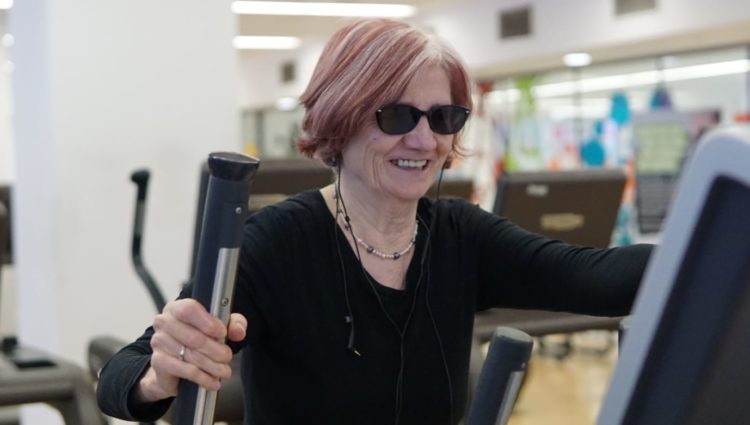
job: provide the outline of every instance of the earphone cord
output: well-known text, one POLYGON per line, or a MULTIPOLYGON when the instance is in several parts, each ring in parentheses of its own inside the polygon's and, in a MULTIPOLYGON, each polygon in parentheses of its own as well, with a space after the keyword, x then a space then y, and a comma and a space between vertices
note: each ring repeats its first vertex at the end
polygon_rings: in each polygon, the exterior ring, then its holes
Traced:
MULTIPOLYGON (((358 356, 362 356, 355 347, 354 349, 354 318, 348 292, 348 283, 346 277, 346 271, 338 238, 337 232, 338 228, 337 220, 334 220, 333 226, 334 238, 343 279, 343 287, 345 302, 347 313, 345 320, 349 327, 349 334, 347 344, 347 349, 358 356)), ((338 216, 339 212, 338 201, 336 201, 336 211, 338 216)))
MULTIPOLYGON (((426 282, 428 282, 425 291, 426 306, 439 347, 444 370, 448 388, 449 404, 449 417, 452 422, 453 416, 453 397, 452 382, 446 357, 443 343, 439 333, 429 300, 430 265, 428 261, 426 282)), ((427 227, 428 241, 431 236, 430 227, 424 226, 427 227)), ((436 217, 432 217, 432 222, 434 223, 436 217)), ((426 249, 431 249, 431 246, 427 246, 426 249)), ((421 217, 418 218, 422 221, 421 217)))
MULTIPOLYGON (((442 339, 438 330, 434 315, 429 301, 430 277, 430 261, 428 261, 427 267, 427 271, 425 295, 426 306, 438 344, 448 387, 449 405, 449 421, 453 420, 453 397, 452 382, 442 339)), ((420 216, 417 216, 427 230, 427 240, 431 242, 432 232, 432 227, 436 220, 435 214, 436 206, 440 198, 440 191, 445 169, 443 166, 440 172, 436 189, 436 195, 433 204, 433 213, 429 227, 420 216)), ((432 250, 431 243, 427 243, 424 250, 432 250)), ((429 258, 431 259, 431 254, 429 258)))
MULTIPOLYGON (((357 245, 353 243, 358 261, 362 272, 376 299, 381 310, 387 319, 395 329, 400 339, 400 345, 399 354, 400 358, 399 365, 399 370, 396 381, 396 397, 394 417, 395 416, 394 424, 398 425, 400 418, 403 402, 403 382, 405 358, 404 345, 405 337, 415 309, 418 292, 422 282, 423 273, 426 251, 423 252, 420 264, 420 274, 416 284, 410 310, 404 322, 402 330, 387 311, 380 296, 373 282, 364 268, 361 258, 361 254, 357 245)), ((337 205, 337 216, 340 208, 343 211, 344 219, 353 241, 354 236, 347 210, 340 188, 340 164, 339 167, 339 177, 337 181, 337 195, 336 199, 337 205)), ((353 341, 353 325, 349 339, 353 341)), ((340 247, 336 247, 339 249, 339 256, 341 257, 340 247)))
MULTIPOLYGON (((404 323, 403 331, 387 311, 373 283, 365 269, 362 262, 358 244, 354 243, 355 252, 362 272, 376 299, 381 310, 399 335, 400 341, 400 355, 399 370, 396 382, 395 425, 399 424, 403 401, 403 384, 405 356, 404 349, 404 340, 412 317, 415 310, 419 289, 423 280, 425 261, 431 250, 431 228, 436 219, 433 215, 430 226, 417 214, 418 220, 427 231, 427 238, 420 262, 420 273, 415 288, 412 301, 412 305, 404 323)), ((438 343, 448 386, 449 406, 449 421, 453 420, 453 399, 452 384, 444 348, 429 301, 429 290, 430 262, 427 261, 427 271, 425 300, 428 312, 438 343)), ((354 347, 354 319, 349 298, 345 269, 341 249, 336 234, 334 233, 339 259, 344 280, 344 292, 348 316, 346 320, 350 326, 348 342, 348 349, 357 355, 361 355, 354 347)), ((336 220, 334 220, 334 232, 338 231, 338 215, 342 214, 353 241, 355 239, 345 203, 340 189, 341 173, 341 165, 339 161, 338 168, 338 177, 336 183, 336 220)), ((441 168, 436 191, 435 204, 439 198, 443 172, 441 168)))
MULTIPOLYGON (((362 263, 358 244, 353 244, 357 258, 364 276, 374 295, 381 310, 397 332, 401 342, 399 352, 400 359, 399 364, 399 370, 396 381, 395 421, 394 424, 398 425, 400 416, 402 395, 401 391, 403 379, 404 358, 403 343, 403 338, 404 334, 395 321, 387 312, 384 306, 383 302, 376 289, 374 284, 369 277, 362 263)), ((336 184, 336 196, 337 216, 343 211, 345 226, 349 231, 354 241, 354 237, 350 220, 346 206, 340 188, 341 177, 339 164, 339 175, 336 184)), ((353 349, 354 329, 352 319, 350 331, 350 337, 353 349)), ((340 247, 339 249, 339 255, 341 259, 340 247)), ((345 294, 348 298, 348 293, 345 294)), ((347 305, 349 301, 347 298, 347 305)))
MULTIPOLYGON (((384 305, 377 291, 375 286, 367 274, 362 263, 358 244, 353 244, 355 249, 356 255, 363 273, 371 289, 375 295, 380 307, 390 322, 397 330, 399 335, 403 334, 394 320, 390 316, 385 309, 384 305)), ((355 241, 350 220, 344 200, 340 190, 340 173, 337 182, 337 203, 340 203, 343 210, 344 220, 353 240, 355 241)), ((340 170, 340 164, 339 166, 339 172, 340 170)))

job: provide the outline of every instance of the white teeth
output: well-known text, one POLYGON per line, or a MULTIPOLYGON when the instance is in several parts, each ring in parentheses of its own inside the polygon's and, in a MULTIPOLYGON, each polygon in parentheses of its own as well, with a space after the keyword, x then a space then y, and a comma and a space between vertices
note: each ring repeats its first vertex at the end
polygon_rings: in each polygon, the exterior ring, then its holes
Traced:
POLYGON ((422 168, 427 164, 427 160, 406 160, 400 159, 396 161, 395 161, 397 166, 405 168, 422 168))

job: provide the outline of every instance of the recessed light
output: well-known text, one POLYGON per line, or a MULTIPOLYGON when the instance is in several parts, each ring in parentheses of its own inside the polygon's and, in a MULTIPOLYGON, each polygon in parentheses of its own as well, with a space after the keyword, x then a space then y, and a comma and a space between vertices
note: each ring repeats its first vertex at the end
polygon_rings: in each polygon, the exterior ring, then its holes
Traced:
POLYGON ((281 97, 276 100, 275 104, 276 108, 280 111, 292 111, 298 106, 298 102, 296 98, 292 97, 281 97))
POLYGON ((590 54, 583 52, 578 52, 576 53, 571 53, 564 55, 563 60, 566 66, 573 67, 582 67, 591 64, 592 58, 590 54))
POLYGON ((1 42, 4 47, 10 47, 14 45, 15 40, 13 35, 9 33, 7 33, 2 36, 1 42))

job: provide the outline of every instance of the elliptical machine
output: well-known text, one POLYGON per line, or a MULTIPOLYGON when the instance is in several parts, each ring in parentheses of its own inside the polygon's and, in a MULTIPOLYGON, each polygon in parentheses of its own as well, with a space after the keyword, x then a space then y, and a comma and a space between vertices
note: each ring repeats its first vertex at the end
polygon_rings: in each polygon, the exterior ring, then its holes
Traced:
MULTIPOLYGON (((132 173, 130 178, 137 188, 133 225, 131 252, 131 256, 134 268, 149 294, 157 313, 161 312, 166 304, 166 300, 152 275, 143 262, 142 250, 143 232, 145 221, 145 213, 150 173, 149 169, 138 169, 132 173)), ((222 389, 219 393, 215 413, 215 420, 225 422, 229 425, 241 425, 244 414, 244 404, 239 373, 234 373, 230 379, 222 382, 222 389)), ((88 361, 89 371, 94 381, 98 380, 99 371, 113 355, 127 345, 127 341, 108 335, 94 337, 90 342, 88 349, 88 361)), ((197 206, 190 274, 194 276, 196 265, 196 260, 208 183, 207 163, 202 168, 197 206)), ((240 367, 240 353, 233 357, 231 365, 233 371, 238 371, 240 367)), ((162 419, 171 423, 172 415, 172 408, 162 419)), ((140 423, 144 425, 153 425, 153 423, 140 423)))

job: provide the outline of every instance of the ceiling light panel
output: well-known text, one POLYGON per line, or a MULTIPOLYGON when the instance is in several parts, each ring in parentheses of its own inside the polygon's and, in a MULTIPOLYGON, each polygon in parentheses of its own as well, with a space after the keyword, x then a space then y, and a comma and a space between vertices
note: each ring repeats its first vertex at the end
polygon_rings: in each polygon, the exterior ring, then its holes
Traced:
MULTIPOLYGON (((750 72, 750 59, 737 60, 665 69, 661 71, 655 70, 581 79, 582 80, 536 85, 532 89, 538 98, 547 98, 572 95, 576 93, 588 93, 622 89, 657 84, 661 82, 672 82, 746 73, 750 72)), ((505 101, 514 101, 521 97, 517 89, 501 89, 490 92, 490 99, 500 102, 505 101)))
POLYGON ((273 50, 288 50, 295 49, 300 46, 300 41, 298 37, 278 36, 235 36, 233 40, 233 46, 237 49, 250 49, 273 50))
POLYGON ((251 1, 234 1, 231 6, 234 13, 239 14, 264 15, 322 16, 357 17, 382 17, 403 18, 413 16, 416 12, 416 8, 412 6, 403 4, 344 3, 304 2, 251 1))

